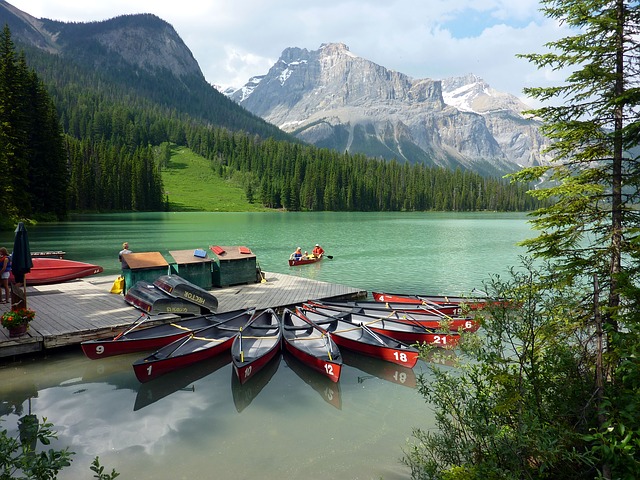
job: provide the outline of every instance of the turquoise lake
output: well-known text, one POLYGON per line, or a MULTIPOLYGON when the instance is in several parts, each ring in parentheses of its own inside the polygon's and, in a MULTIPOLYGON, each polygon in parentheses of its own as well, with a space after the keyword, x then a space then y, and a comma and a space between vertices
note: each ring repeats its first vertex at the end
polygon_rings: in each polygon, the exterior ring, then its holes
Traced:
MULTIPOLYGON (((53 422, 59 434, 55 446, 69 446, 75 453, 73 465, 61 473, 60 479, 90 478, 89 464, 96 455, 108 469, 115 468, 123 478, 154 479, 234 478, 287 479, 408 479, 410 471, 399 462, 414 427, 433 428, 433 414, 415 388, 416 376, 427 371, 425 361, 409 371, 384 362, 347 353, 340 383, 332 384, 285 356, 245 386, 237 384, 227 357, 171 374, 142 386, 136 379, 130 364, 142 355, 136 354, 93 361, 86 359, 78 348, 39 357, 0 362, 0 413, 4 427, 14 432, 20 415, 30 412, 53 422)), ((168 250, 206 248, 210 245, 242 245, 251 248, 263 270, 297 275, 374 291, 465 295, 481 289, 490 275, 508 276, 509 267, 517 265, 524 250, 515 244, 533 235, 524 214, 480 213, 156 213, 76 216, 69 222, 28 227, 31 250, 65 250, 69 259, 100 264, 108 275, 119 272, 117 254, 125 240, 134 252, 159 251, 169 259, 168 250), (310 252, 318 242, 333 259, 301 267, 288 267, 287 259, 297 245, 310 252)), ((12 250, 13 232, 0 232, 0 244, 12 250)))

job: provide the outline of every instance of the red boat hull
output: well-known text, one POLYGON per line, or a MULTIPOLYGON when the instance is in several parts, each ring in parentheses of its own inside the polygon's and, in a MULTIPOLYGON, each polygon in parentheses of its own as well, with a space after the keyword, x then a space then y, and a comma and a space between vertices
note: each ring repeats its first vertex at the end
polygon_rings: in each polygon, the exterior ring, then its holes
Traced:
POLYGON ((240 364, 234 363, 234 371, 242 385, 259 372, 280 352, 280 343, 278 342, 269 352, 253 361, 248 363, 240 364))
POLYGON ((282 338, 282 328, 280 320, 276 313, 269 308, 254 316, 236 337, 231 348, 231 352, 234 372, 242 385, 268 364, 270 360, 280 353, 282 338))
POLYGON ((140 339, 131 339, 95 341, 83 342, 81 346, 84 353, 89 359, 97 359, 117 355, 150 350, 156 350, 188 335, 193 332, 187 330, 170 335, 160 337, 140 339))
POLYGON ((334 382, 338 382, 340 377, 342 367, 340 363, 332 362, 327 361, 309 354, 292 346, 289 342, 285 342, 285 349, 290 353, 298 360, 313 369, 324 375, 332 381, 334 382))
POLYGON ((444 305, 452 305, 460 308, 462 304, 467 305, 469 309, 477 309, 482 307, 487 302, 483 299, 479 298, 470 298, 447 296, 421 295, 384 293, 372 292, 372 296, 376 302, 397 302, 413 304, 426 305, 426 306, 433 305, 434 307, 444 305))
MULTIPOLYGON (((418 324, 426 328, 436 330, 448 330, 454 332, 462 331, 475 332, 479 329, 480 325, 478 321, 468 317, 450 317, 443 314, 439 315, 434 315, 422 310, 398 310, 382 306, 378 309, 361 308, 354 306, 354 308, 336 306, 329 303, 325 303, 312 301, 308 303, 312 309, 317 306, 324 308, 334 309, 337 311, 343 311, 359 313, 372 317, 391 320, 403 323, 418 324)), ((355 306, 360 302, 353 302, 355 306)))
POLYGON ((289 266, 297 266, 309 264, 316 263, 322 260, 323 256, 315 258, 297 260, 289 259, 289 266))
POLYGON ((409 368, 413 368, 417 362, 419 356, 419 352, 411 350, 397 349, 362 343, 342 336, 336 332, 332 337, 335 343, 340 347, 347 348, 359 353, 381 359, 393 363, 405 366, 409 368))
POLYGON ((33 268, 25 275, 26 285, 40 285, 61 283, 96 274, 102 273, 103 269, 101 266, 59 258, 32 257, 33 268))
MULTIPOLYGON (((144 362, 142 361, 134 363, 133 368, 136 376, 141 383, 149 381, 164 374, 213 357, 223 353, 229 351, 233 342, 235 335, 228 338, 228 339, 212 347, 190 352, 185 355, 172 356, 151 362, 144 362)), ((177 342, 184 341, 179 339, 177 342)))
POLYGON ((322 329, 330 332, 332 340, 341 348, 347 348, 364 355, 370 356, 411 368, 415 366, 419 357, 419 350, 406 344, 385 334, 376 334, 376 341, 371 341, 371 336, 366 340, 366 328, 335 318, 330 318, 318 313, 298 308, 298 313, 303 317, 316 324, 322 329), (318 324, 315 319, 318 319, 318 324))

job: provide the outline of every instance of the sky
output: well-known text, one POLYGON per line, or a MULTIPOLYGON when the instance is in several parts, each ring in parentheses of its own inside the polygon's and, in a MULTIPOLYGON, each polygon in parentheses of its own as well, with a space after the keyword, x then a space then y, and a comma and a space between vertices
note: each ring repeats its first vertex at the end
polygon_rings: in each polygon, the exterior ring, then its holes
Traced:
POLYGON ((495 89, 513 94, 535 107, 535 102, 523 96, 522 88, 554 85, 562 82, 562 74, 548 70, 539 70, 524 59, 515 58, 517 54, 546 52, 545 43, 568 35, 558 23, 541 15, 539 0, 223 0, 117 0, 99 1, 75 0, 8 0, 17 8, 35 17, 71 22, 99 21, 125 14, 152 13, 171 24, 193 54, 208 82, 225 88, 243 86, 252 76, 266 74, 287 47, 297 47, 315 51, 324 43, 345 43, 353 54, 416 79, 426 78, 439 79, 472 73, 482 78, 495 89))

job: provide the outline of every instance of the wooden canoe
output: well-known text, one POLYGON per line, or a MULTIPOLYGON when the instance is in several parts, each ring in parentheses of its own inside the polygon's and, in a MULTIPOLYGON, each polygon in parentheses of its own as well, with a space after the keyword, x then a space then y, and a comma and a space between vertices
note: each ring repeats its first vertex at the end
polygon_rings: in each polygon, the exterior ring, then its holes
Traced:
POLYGON ((142 316, 127 328, 112 338, 86 341, 81 343, 81 347, 85 355, 92 360, 122 354, 152 350, 156 350, 188 335, 195 331, 214 325, 222 323, 229 327, 238 329, 246 324, 254 313, 255 309, 243 309, 219 314, 212 314, 199 316, 160 325, 144 328, 144 323, 149 317, 145 315, 142 316))
POLYGON ((342 358, 339 348, 332 340, 330 335, 289 309, 285 309, 282 316, 283 334, 284 345, 285 349, 301 362, 324 375, 334 382, 339 381, 342 365, 342 358))
POLYGON ((362 354, 375 357, 411 368, 415 366, 419 356, 419 351, 413 347, 386 335, 374 332, 368 326, 356 325, 335 317, 329 318, 319 313, 302 309, 297 309, 298 314, 317 325, 331 334, 334 341, 341 348, 347 348, 362 354))
POLYGON ((460 340, 460 334, 452 332, 444 333, 428 328, 417 322, 413 323, 395 321, 391 319, 348 312, 342 312, 326 308, 309 306, 312 311, 325 315, 328 318, 336 317, 356 325, 365 325, 375 332, 380 333, 410 345, 419 344, 427 344, 445 348, 451 348, 456 346, 460 340))
POLYGON ((276 313, 271 309, 267 309, 253 316, 250 321, 239 333, 232 344, 231 353, 234 371, 242 385, 246 382, 266 365, 273 358, 280 352, 282 337, 282 328, 280 320, 276 313))

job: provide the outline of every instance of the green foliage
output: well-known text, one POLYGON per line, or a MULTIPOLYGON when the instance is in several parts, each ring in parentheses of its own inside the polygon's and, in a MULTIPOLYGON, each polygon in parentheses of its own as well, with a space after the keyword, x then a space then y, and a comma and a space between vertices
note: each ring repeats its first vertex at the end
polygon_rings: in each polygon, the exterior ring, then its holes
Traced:
POLYGON ((585 362, 590 356, 590 328, 576 317, 582 292, 567 288, 541 288, 540 273, 529 260, 524 260, 520 271, 512 271, 512 279, 506 283, 496 276, 485 288, 490 298, 511 300, 498 302, 479 312, 483 328, 481 334, 465 338, 461 348, 459 368, 446 370, 435 365, 431 367, 433 378, 419 377, 419 390, 433 406, 439 429, 433 432, 416 430, 404 460, 411 468, 413 478, 426 479, 466 478, 470 479, 503 478, 591 478, 595 476, 594 457, 584 436, 595 426, 594 381, 592 366, 585 362))
POLYGON ((523 243, 536 259, 550 262, 537 271, 528 260, 508 284, 494 281, 488 289, 496 298, 513 298, 510 309, 500 305, 485 312, 482 334, 462 348, 469 361, 456 371, 435 371, 433 384, 421 383, 420 390, 435 407, 439 432, 415 432, 416 441, 405 458, 416 478, 445 478, 456 475, 466 478, 637 478, 640 471, 640 335, 639 236, 640 166, 638 162, 640 81, 638 35, 640 28, 640 3, 626 0, 542 0, 543 10, 549 17, 574 28, 573 35, 548 44, 550 53, 523 55, 542 68, 567 69, 571 72, 562 86, 525 90, 543 102, 560 97, 564 103, 531 112, 545 120, 544 131, 553 141, 549 151, 555 158, 550 166, 527 169, 513 177, 528 182, 545 175, 550 187, 532 192, 538 199, 554 201, 533 212, 532 224, 541 234, 523 243))
POLYGON ((0 191, 0 215, 4 221, 10 224, 22 219, 49 217, 63 218, 67 212, 66 196, 68 179, 60 126, 52 100, 34 71, 29 71, 24 56, 17 57, 9 29, 5 26, 0 37, 0 170, 2 174, 2 187, 0 191))
MULTIPOLYGON (((45 417, 40 421, 36 415, 28 414, 21 417, 18 422, 18 433, 16 437, 10 436, 6 429, 0 429, 0 480, 55 480, 61 470, 71 465, 73 452, 66 448, 59 450, 51 448, 44 448, 50 445, 52 440, 57 438, 52 424, 45 417)), ((120 475, 113 468, 110 474, 104 472, 104 467, 100 465, 99 458, 95 457, 90 468, 95 474, 93 478, 101 480, 113 480, 120 475)))
POLYGON ((95 473, 94 478, 101 480, 112 480, 118 477, 120 474, 113 469, 110 473, 104 473, 105 467, 100 465, 98 456, 96 457, 92 463, 90 469, 95 473))
POLYGON ((72 452, 67 449, 57 450, 50 448, 46 450, 37 448, 38 443, 47 447, 56 436, 52 429, 53 425, 43 418, 41 423, 35 415, 24 415, 19 422, 19 438, 10 437, 6 429, 0 430, 0 479, 4 480, 17 479, 32 479, 36 480, 55 479, 61 470, 70 465, 72 452))

